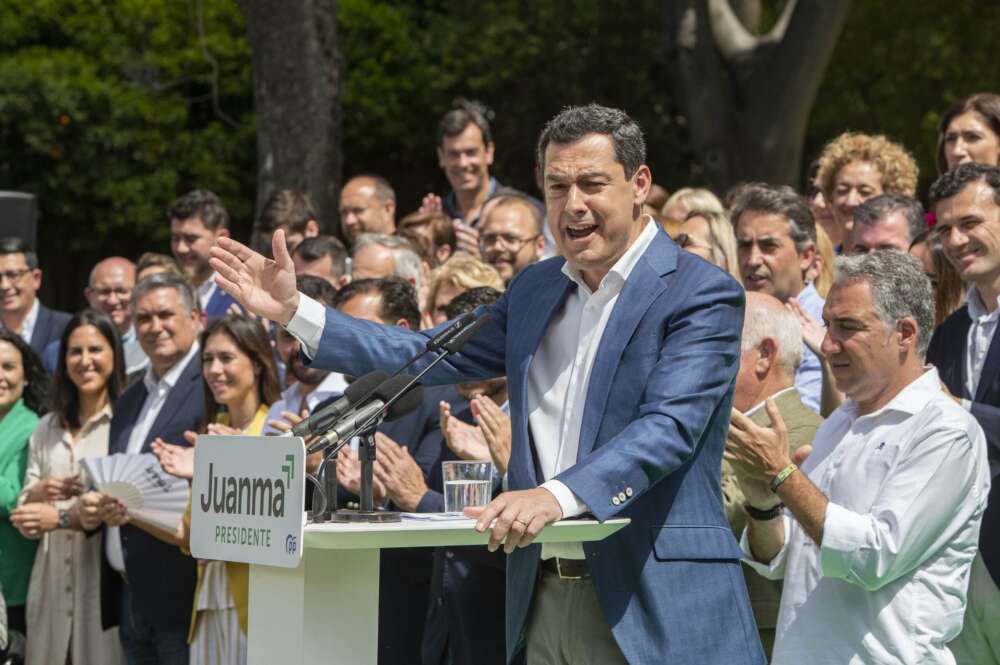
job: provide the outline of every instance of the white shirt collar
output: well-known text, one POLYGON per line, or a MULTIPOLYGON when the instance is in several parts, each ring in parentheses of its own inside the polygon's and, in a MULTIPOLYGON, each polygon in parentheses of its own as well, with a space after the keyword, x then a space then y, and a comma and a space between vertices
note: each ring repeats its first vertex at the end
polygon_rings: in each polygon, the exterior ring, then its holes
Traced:
POLYGON ((988 312, 976 286, 972 285, 968 291, 965 300, 970 318, 975 321, 985 317, 991 319, 1000 316, 1000 295, 997 299, 997 308, 992 312, 988 312))
MULTIPOLYGON (((625 283, 641 257, 655 237, 658 230, 658 224, 649 216, 644 214, 645 227, 638 237, 601 280, 598 291, 612 287, 613 283, 619 288, 625 283)), ((573 268, 567 260, 562 267, 562 272, 573 281, 587 293, 591 293, 579 270, 573 268)))
POLYGON ((121 340, 124 344, 132 341, 136 339, 136 334, 134 326, 130 326, 126 332, 121 335, 121 340))
POLYGON ((148 366, 143 378, 143 381, 148 393, 152 393, 161 387, 167 390, 172 389, 188 364, 192 359, 200 350, 197 340, 185 355, 169 369, 158 382, 155 376, 152 363, 148 366))
POLYGON ((204 310, 208 305, 217 287, 215 280, 217 273, 213 271, 213 272, 202 284, 197 287, 197 292, 202 310, 204 310))
POLYGON ((38 318, 40 307, 40 302, 36 296, 29 311, 22 324, 20 335, 24 341, 30 345, 33 332, 35 326, 38 318))
POLYGON ((861 418, 874 418, 891 411, 897 411, 913 415, 923 410, 931 398, 941 393, 941 383, 937 369, 932 366, 928 366, 924 373, 905 387, 888 403, 876 411, 862 416, 858 416, 858 403, 852 399, 847 399, 840 408, 848 418, 852 422, 861 418))

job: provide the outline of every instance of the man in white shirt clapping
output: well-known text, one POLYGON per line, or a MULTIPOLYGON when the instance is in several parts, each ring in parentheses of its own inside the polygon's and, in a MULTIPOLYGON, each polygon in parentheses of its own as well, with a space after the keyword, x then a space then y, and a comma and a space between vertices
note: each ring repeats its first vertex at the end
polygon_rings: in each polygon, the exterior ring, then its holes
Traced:
POLYGON ((772 428, 759 427, 735 411, 726 453, 738 475, 747 500, 748 526, 741 541, 748 563, 766 577, 785 579, 772 663, 865 663, 954 663, 946 645, 961 629, 969 576, 990 484, 984 433, 973 417, 942 390, 937 371, 922 364, 933 325, 933 300, 929 282, 913 258, 891 250, 838 260, 838 277, 827 298, 823 314, 829 328, 823 345, 838 387, 849 398, 818 430, 811 455, 799 470, 789 459, 786 428, 772 402, 767 404, 772 428))

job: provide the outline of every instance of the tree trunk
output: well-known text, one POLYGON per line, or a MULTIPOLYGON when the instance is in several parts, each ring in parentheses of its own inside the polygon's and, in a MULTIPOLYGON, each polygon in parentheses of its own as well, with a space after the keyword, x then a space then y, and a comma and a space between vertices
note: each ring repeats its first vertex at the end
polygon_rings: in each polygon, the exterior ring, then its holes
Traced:
POLYGON ((767 35, 754 36, 740 20, 753 20, 751 10, 738 17, 728 0, 666 0, 668 55, 675 65, 677 91, 691 135, 693 147, 700 160, 708 186, 721 195, 738 183, 753 180, 798 186, 806 128, 821 80, 847 16, 850 0, 788 1, 779 21, 767 35))
POLYGON ((239 0, 247 18, 253 66, 255 112, 257 127, 258 177, 257 211, 276 189, 286 188, 308 193, 325 232, 337 233, 337 201, 341 171, 340 89, 341 74, 336 32, 336 0, 239 0))

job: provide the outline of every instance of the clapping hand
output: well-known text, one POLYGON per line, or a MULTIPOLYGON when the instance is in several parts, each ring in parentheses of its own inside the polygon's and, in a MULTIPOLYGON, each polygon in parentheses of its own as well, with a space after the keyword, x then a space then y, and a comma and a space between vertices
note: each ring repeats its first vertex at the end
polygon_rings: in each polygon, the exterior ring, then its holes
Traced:
POLYGON ((499 474, 504 475, 507 470, 511 449, 512 434, 510 417, 490 398, 480 395, 474 398, 471 403, 472 410, 489 450, 490 456, 499 474))
POLYGON ((83 489, 82 482, 78 476, 50 476, 39 481, 29 492, 29 501, 34 502, 55 502, 69 499, 80 494, 83 489))
POLYGON ((387 496, 394 504, 403 510, 411 512, 416 510, 418 504, 428 490, 422 471, 408 451, 406 447, 400 446, 390 438, 378 431, 375 436, 377 454, 374 467, 374 478, 385 487, 387 496))
POLYGON ((221 237, 211 249, 210 265, 218 274, 215 279, 217 285, 232 296, 251 313, 286 326, 296 311, 299 302, 294 265, 287 249, 284 231, 279 229, 272 236, 272 249, 275 259, 269 259, 231 238, 221 237))
MULTIPOLYGON (((338 455, 336 462, 338 482, 348 491, 360 497, 361 491, 360 477, 361 473, 361 466, 357 451, 346 446, 338 455)), ((373 482, 373 499, 376 504, 383 504, 387 498, 387 492, 384 484, 375 478, 373 482)))
POLYGON ((769 397, 765 402, 765 408, 770 420, 771 427, 760 427, 748 417, 736 410, 732 411, 731 422, 727 438, 724 456, 732 465, 738 477, 769 483, 776 475, 791 463, 787 428, 773 400, 769 397))
POLYGON ((166 442, 158 436, 151 445, 153 454, 157 456, 162 468, 168 473, 177 477, 189 480, 193 478, 194 466, 194 444, 198 435, 192 431, 186 431, 183 436, 192 446, 183 446, 166 442))
POLYGON ((820 358, 825 358, 821 350, 822 344, 826 334, 826 329, 822 322, 815 319, 806 312, 799 303, 797 299, 793 297, 788 300, 785 305, 788 310, 795 314, 798 318, 801 326, 803 341, 810 350, 820 358))
POLYGON ((440 428, 446 444, 451 451, 461 459, 470 460, 484 460, 491 457, 491 453, 483 432, 481 428, 464 422, 455 417, 451 412, 451 404, 442 400, 439 404, 440 414, 440 428))
POLYGON ((456 251, 463 251, 476 258, 481 258, 479 243, 479 234, 478 230, 455 218, 452 223, 456 238, 456 251))
POLYGON ((10 513, 10 521, 25 538, 36 539, 46 533, 55 529, 58 524, 58 510, 54 506, 47 503, 32 502, 24 504, 10 513))
POLYGON ((441 197, 433 193, 429 193, 423 197, 419 211, 422 214, 441 214, 443 210, 443 203, 441 197))

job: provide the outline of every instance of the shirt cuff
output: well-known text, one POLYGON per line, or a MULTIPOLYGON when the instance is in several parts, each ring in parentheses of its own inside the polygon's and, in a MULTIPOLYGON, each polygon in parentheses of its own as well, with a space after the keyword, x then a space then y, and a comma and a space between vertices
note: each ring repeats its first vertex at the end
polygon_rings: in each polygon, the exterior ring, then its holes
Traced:
POLYGON ((562 519, 569 519, 580 515, 589 512, 589 507, 578 498, 563 482, 554 479, 543 483, 540 487, 544 488, 554 495, 559 503, 563 513, 562 519))
POLYGON ((311 360, 318 351, 325 323, 326 315, 324 305, 300 292, 300 300, 297 310, 285 328, 288 332, 299 340, 302 352, 311 360))
POLYGON ((791 536, 791 520, 783 513, 782 517, 785 537, 781 548, 768 564, 757 561, 754 557, 749 544, 749 525, 744 529, 740 541, 740 546, 744 554, 743 561, 756 572, 767 579, 775 580, 783 578, 785 565, 786 554, 791 536))
POLYGON ((971 411, 972 404, 972 400, 965 398, 960 398, 960 402, 962 407, 967 411, 971 411))
POLYGON ((842 579, 846 579, 850 573, 852 561, 860 549, 868 546, 870 527, 870 516, 860 515, 829 501, 825 514, 822 541, 820 549, 821 569, 824 576, 842 579))

